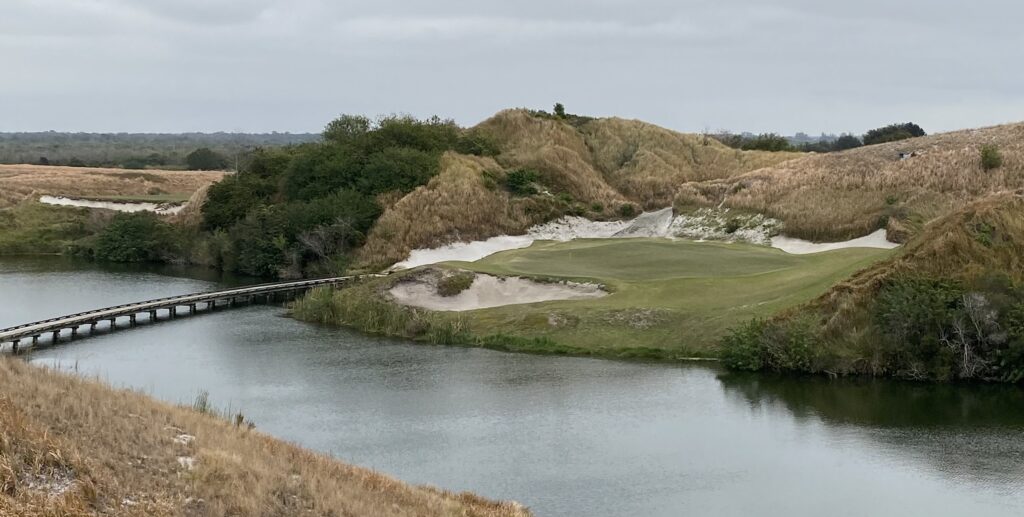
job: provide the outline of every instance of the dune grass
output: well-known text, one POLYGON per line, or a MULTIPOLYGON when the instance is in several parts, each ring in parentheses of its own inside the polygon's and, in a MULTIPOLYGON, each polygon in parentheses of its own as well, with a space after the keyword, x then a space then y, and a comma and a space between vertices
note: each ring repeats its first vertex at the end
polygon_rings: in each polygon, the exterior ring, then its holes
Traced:
POLYGON ((753 317, 767 317, 820 296, 833 284, 895 252, 876 249, 847 249, 809 255, 790 255, 775 249, 755 245, 656 239, 595 239, 563 243, 539 242, 528 248, 503 252, 473 263, 453 262, 441 266, 505 276, 521 276, 539 279, 566 279, 603 284, 612 294, 599 299, 549 302, 507 306, 457 313, 434 312, 398 306, 383 293, 403 275, 399 274, 334 293, 323 291, 295 304, 297 318, 351 326, 377 333, 434 341, 427 333, 446 326, 454 328, 445 343, 467 344, 515 351, 661 359, 715 356, 717 343, 729 328, 753 317))
POLYGON ((16 358, 0 358, 0 465, 0 515, 27 517, 107 515, 128 516, 260 516, 264 515, 441 516, 509 517, 530 515, 528 511, 514 503, 492 502, 468 493, 452 493, 428 487, 418 487, 288 444, 204 411, 161 403, 135 392, 111 389, 101 383, 32 366, 16 358))
POLYGON ((578 128, 566 122, 532 115, 525 110, 504 110, 473 128, 498 144, 501 152, 491 159, 447 153, 441 160, 440 173, 426 185, 387 205, 382 216, 369 233, 366 246, 360 252, 360 266, 370 269, 385 267, 406 258, 412 249, 437 247, 456 242, 486 239, 500 234, 523 234, 529 227, 569 213, 597 219, 620 217, 623 207, 663 208, 671 205, 681 186, 688 181, 725 178, 794 158, 800 154, 734 150, 710 139, 706 145, 700 137, 676 132, 639 121, 612 118, 592 120, 578 128), (543 192, 528 196, 510 195, 492 179, 521 168, 536 173, 543 192))
POLYGON ((890 239, 902 242, 922 230, 926 223, 953 212, 974 201, 1004 190, 1024 188, 1024 123, 960 131, 859 148, 843 152, 809 156, 728 178, 689 183, 680 189, 676 202, 679 208, 695 205, 742 208, 764 213, 783 221, 787 235, 814 240, 840 240, 862 236, 880 228, 887 228, 890 239), (1000 167, 988 170, 983 167, 981 150, 987 146, 998 146, 1002 159, 1000 167), (914 152, 915 156, 901 160, 899 152, 914 152))

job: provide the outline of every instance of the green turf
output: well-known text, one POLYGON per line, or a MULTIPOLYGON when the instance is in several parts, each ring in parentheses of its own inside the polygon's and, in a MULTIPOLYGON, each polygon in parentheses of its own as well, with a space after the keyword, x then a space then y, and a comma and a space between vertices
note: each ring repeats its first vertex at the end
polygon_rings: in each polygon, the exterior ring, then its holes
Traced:
POLYGON ((539 242, 528 248, 503 252, 473 263, 453 262, 446 265, 493 274, 564 278, 595 281, 607 285, 613 294, 600 299, 507 306, 464 313, 475 335, 501 334, 547 338, 562 345, 581 347, 614 355, 630 348, 672 349, 682 354, 713 355, 713 347, 730 327, 754 317, 766 317, 808 301, 824 293, 832 285, 856 271, 890 255, 893 251, 863 248, 847 249, 807 255, 791 255, 769 247, 743 244, 656 239, 577 240, 565 243, 539 242))

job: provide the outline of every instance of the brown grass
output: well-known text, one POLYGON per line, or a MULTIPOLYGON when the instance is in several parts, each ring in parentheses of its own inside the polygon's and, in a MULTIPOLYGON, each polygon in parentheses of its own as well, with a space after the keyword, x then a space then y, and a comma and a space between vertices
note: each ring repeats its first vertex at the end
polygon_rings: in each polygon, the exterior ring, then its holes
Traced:
POLYGON ((78 197, 122 195, 120 196, 163 194, 191 195, 199 189, 221 180, 225 173, 220 171, 193 171, 135 170, 25 165, 0 165, 0 208, 10 207, 28 199, 33 199, 43 195, 78 197))
POLYGON ((680 205, 717 205, 754 210, 784 220, 786 234, 815 240, 835 240, 863 235, 879 228, 888 228, 890 237, 902 241, 922 229, 925 223, 964 207, 971 202, 1000 191, 1024 188, 1024 123, 973 130, 967 130, 866 147, 840 153, 810 156, 725 179, 691 183, 685 186, 676 201, 680 205), (985 172, 982 168, 980 150, 983 145, 996 145, 1004 157, 1001 168, 985 172), (900 161, 899 151, 915 152, 919 155, 900 161))
POLYGON ((954 213, 933 221, 907 243, 901 253, 892 258, 878 263, 833 286, 828 292, 808 305, 789 312, 786 316, 812 310, 823 316, 826 331, 833 336, 852 333, 851 326, 862 319, 868 305, 888 279, 901 275, 909 275, 960 280, 969 282, 985 274, 996 272, 1005 274, 1017 282, 1024 281, 1024 191, 997 193, 972 203, 954 213))
POLYGON ((361 252, 361 265, 378 268, 406 258, 410 250, 501 235, 523 233, 529 226, 563 214, 567 207, 559 207, 554 197, 535 196, 531 199, 511 197, 499 188, 488 188, 484 171, 498 172, 515 168, 529 168, 540 172, 540 182, 553 194, 568 194, 577 208, 584 206, 592 217, 614 216, 616 207, 629 203, 651 208, 669 206, 685 181, 727 177, 793 158, 797 154, 736 151, 710 139, 707 146, 696 135, 686 135, 641 122, 618 119, 596 119, 577 129, 566 122, 536 117, 523 110, 504 110, 474 128, 499 144, 501 152, 494 160, 460 156, 451 152, 442 158, 441 173, 425 186, 390 204, 369 235, 367 245, 361 252))
POLYGON ((219 515, 444 516, 526 516, 530 513, 517 504, 488 501, 468 493, 457 494, 426 487, 414 487, 375 472, 345 464, 191 409, 162 404, 135 392, 111 389, 99 383, 35 367, 13 358, 1 358, 0 363, 0 441, 0 516, 136 515, 140 516, 219 515), (174 439, 186 434, 196 437, 189 443, 178 443, 174 439), (195 463, 191 469, 178 458, 192 458, 195 463))
POLYGON ((491 159, 465 156, 448 152, 441 159, 441 172, 426 185, 418 188, 387 209, 371 230, 367 243, 360 251, 361 262, 371 267, 383 267, 406 258, 411 249, 445 244, 466 240, 484 239, 502 233, 519 233, 540 220, 542 213, 527 211, 534 205, 530 200, 513 198, 499 188, 487 188, 483 175, 486 170, 500 170, 500 166, 491 159))

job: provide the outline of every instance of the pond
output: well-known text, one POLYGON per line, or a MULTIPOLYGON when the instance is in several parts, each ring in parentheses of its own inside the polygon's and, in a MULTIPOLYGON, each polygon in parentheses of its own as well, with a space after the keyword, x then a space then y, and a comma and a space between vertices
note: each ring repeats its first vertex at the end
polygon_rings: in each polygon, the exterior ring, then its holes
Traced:
MULTIPOLYGON (((250 306, 147 326, 36 350, 27 356, 32 362, 69 368, 173 402, 188 404, 203 390, 215 406, 242 411, 261 431, 410 482, 522 502, 541 516, 818 515, 1024 515, 1024 390, 1010 386, 950 386, 864 380, 833 380, 730 373, 713 366, 644 364, 579 358, 520 355, 465 348, 430 346, 311 325, 290 319, 280 306, 250 306)), ((7 258, 0 261, 0 327, 92 308, 248 282, 184 268, 105 267, 57 258, 7 258)))

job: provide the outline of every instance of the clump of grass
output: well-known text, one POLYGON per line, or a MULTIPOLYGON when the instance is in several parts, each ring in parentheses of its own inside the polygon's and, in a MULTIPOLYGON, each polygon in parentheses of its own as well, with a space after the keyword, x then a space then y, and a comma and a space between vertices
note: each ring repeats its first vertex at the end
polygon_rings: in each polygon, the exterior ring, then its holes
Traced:
POLYGON ((471 287, 476 278, 474 273, 467 271, 462 271, 447 275, 439 279, 437 285, 437 291, 440 296, 447 297, 457 296, 471 287))

